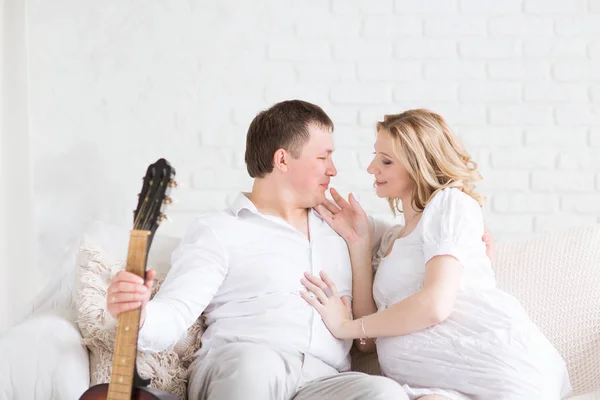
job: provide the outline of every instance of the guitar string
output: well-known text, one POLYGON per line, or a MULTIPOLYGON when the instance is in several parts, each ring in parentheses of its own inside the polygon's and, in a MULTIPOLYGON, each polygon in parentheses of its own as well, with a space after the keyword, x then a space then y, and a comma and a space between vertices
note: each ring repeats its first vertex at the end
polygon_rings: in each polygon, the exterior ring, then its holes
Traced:
MULTIPOLYGON (((147 215, 146 214, 146 219, 144 225, 148 230, 151 226, 153 221, 149 219, 154 216, 154 214, 162 208, 162 205, 163 201, 156 201, 160 199, 157 199, 158 198, 154 197, 151 203, 150 209, 147 215)), ((162 186, 165 182, 161 180, 160 185, 162 186)), ((166 189, 165 191, 165 196, 162 196, 163 200, 166 195, 166 189)), ((158 217, 159 219, 160 217, 160 213, 158 217)), ((159 222, 161 221, 156 221, 159 222)))

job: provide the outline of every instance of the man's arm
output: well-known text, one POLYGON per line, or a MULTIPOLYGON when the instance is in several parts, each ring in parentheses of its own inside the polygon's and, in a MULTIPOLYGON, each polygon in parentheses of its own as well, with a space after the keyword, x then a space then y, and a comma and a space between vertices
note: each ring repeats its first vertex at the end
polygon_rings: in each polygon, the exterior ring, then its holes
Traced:
MULTIPOLYGON (((208 225, 201 221, 196 221, 188 230, 181 243, 172 256, 172 267, 159 291, 153 299, 147 303, 143 312, 145 318, 140 323, 141 327, 138 338, 138 348, 143 351, 157 352, 168 348, 185 336, 189 327, 194 323, 211 301, 224 281, 228 268, 228 261, 225 249, 208 225)), ((110 306, 111 297, 117 297, 117 301, 122 298, 128 298, 132 294, 124 292, 117 292, 109 296, 108 301, 110 306)), ((125 287, 118 281, 113 281, 111 287, 120 285, 134 292, 142 289, 130 284, 125 287)), ((116 317, 122 310, 111 314, 116 317)))

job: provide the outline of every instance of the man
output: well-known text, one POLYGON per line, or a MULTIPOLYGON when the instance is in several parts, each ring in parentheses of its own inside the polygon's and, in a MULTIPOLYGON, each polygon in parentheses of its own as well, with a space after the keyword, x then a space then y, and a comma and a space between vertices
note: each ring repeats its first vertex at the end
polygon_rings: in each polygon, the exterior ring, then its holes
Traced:
POLYGON ((337 283, 341 295, 351 298, 351 265, 346 244, 312 208, 324 201, 330 180, 337 172, 332 160, 334 147, 331 135, 333 123, 322 109, 310 103, 294 100, 278 103, 257 115, 248 129, 245 160, 254 184, 251 193, 241 193, 229 209, 199 217, 190 227, 172 257, 172 268, 154 299, 148 302, 154 271, 148 271, 146 282, 124 271, 116 275, 108 290, 108 310, 115 318, 120 312, 142 306, 141 329, 139 333, 139 348, 143 351, 159 351, 175 344, 204 311, 208 327, 202 337, 203 344, 190 368, 189 399, 389 399, 400 400, 408 398, 400 386, 390 379, 348 371, 351 341, 334 339, 317 313, 299 296, 300 280, 305 271, 315 275, 322 269, 337 283))

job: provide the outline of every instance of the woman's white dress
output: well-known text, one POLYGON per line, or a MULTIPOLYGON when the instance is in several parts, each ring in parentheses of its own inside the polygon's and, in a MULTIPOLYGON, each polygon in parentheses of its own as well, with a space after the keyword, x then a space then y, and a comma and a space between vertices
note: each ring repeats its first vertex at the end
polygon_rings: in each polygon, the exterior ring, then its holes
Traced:
POLYGON ((426 207, 415 230, 406 237, 395 240, 389 256, 382 256, 387 250, 386 242, 395 236, 398 229, 392 229, 385 234, 379 253, 380 261, 374 280, 373 294, 379 312, 417 292, 423 287, 426 262, 438 255, 454 256, 464 267, 454 309, 449 319, 432 327, 403 336, 377 338, 377 350, 382 372, 404 385, 411 400, 427 394, 440 394, 452 399, 508 399, 551 400, 564 398, 571 390, 566 366, 558 352, 531 321, 520 303, 512 296, 498 289, 490 262, 485 253, 485 245, 482 240, 484 226, 481 208, 475 200, 457 189, 446 189, 437 193, 426 207))

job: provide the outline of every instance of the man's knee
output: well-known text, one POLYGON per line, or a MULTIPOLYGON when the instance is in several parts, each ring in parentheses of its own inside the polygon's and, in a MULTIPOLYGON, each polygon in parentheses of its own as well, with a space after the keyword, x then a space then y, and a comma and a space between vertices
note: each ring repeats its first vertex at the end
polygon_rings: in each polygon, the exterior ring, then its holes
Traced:
POLYGON ((364 378, 365 382, 363 384, 368 387, 368 391, 372 394, 370 399, 377 400, 409 400, 408 396, 400 384, 393 380, 382 376, 368 376, 364 378))
POLYGON ((279 353, 265 345, 250 343, 230 343, 217 350, 215 357, 211 357, 210 363, 217 369, 223 371, 235 371, 237 379, 259 380, 272 378, 280 375, 285 372, 285 363, 283 358, 279 353))
POLYGON ((197 368, 190 378, 190 395, 199 398, 211 398, 243 399, 248 398, 248 393, 256 393, 258 397, 267 399, 282 397, 289 388, 286 381, 290 372, 285 359, 280 353, 264 345, 249 343, 231 343, 216 349, 211 350, 207 356, 201 360, 197 368))

